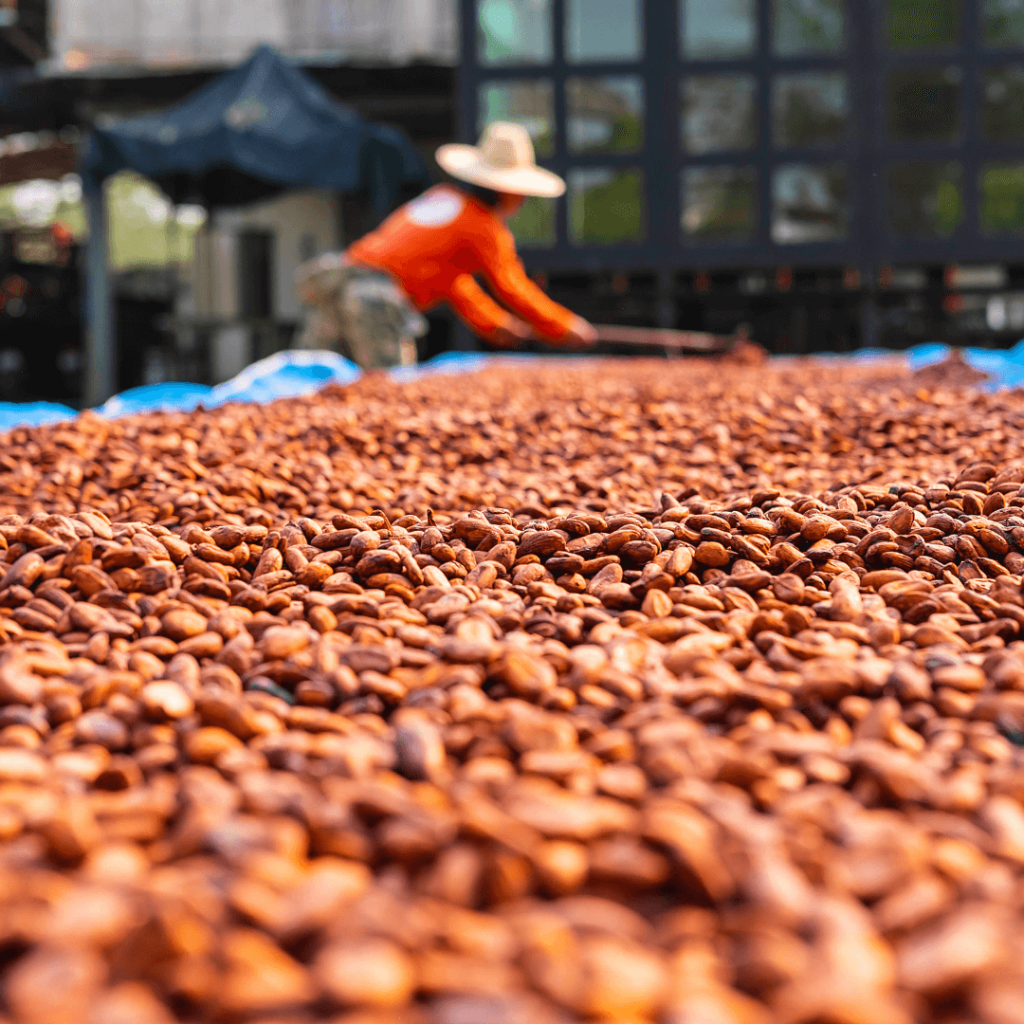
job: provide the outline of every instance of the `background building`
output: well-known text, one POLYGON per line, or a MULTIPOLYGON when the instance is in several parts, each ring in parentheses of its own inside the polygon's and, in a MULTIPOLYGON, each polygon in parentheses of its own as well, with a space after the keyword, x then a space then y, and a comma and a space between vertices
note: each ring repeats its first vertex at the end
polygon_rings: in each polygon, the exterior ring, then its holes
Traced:
POLYGON ((73 71, 106 67, 180 70, 186 68, 241 63, 259 44, 268 44, 288 56, 320 63, 406 63, 417 60, 455 62, 457 55, 455 6, 452 0, 173 0, 102 0, 51 0, 55 9, 50 59, 57 67, 73 71))
MULTIPOLYGON (((221 70, 245 60, 259 44, 268 44, 302 65, 333 93, 368 118, 394 124, 407 133, 426 157, 454 132, 454 65, 457 55, 455 0, 177 0, 172 5, 160 0, 54 0, 55 10, 48 74, 86 88, 80 110, 94 123, 175 102, 221 70)), ((163 358, 150 365, 150 375, 187 374, 216 382, 237 374, 247 363, 288 345, 303 316, 292 285, 296 268, 306 259, 343 246, 375 222, 362 196, 343 196, 321 190, 289 193, 279 199, 216 213, 195 237, 195 259, 177 273, 174 296, 161 320, 167 331, 163 358)), ((439 324, 433 345, 445 345, 447 324, 439 324)))
POLYGON ((569 179, 568 196, 556 203, 530 202, 516 226, 529 267, 548 276, 552 292, 596 319, 619 315, 693 328, 728 330, 747 320, 758 338, 777 351, 847 348, 862 344, 906 345, 925 339, 1016 341, 1024 327, 1024 0, 460 0, 462 40, 459 106, 462 137, 469 140, 488 117, 508 117, 528 124, 544 163, 569 179))
MULTIPOLYGON (((0 186, 32 180, 45 201, 44 178, 54 195, 76 168, 76 144, 90 127, 172 106, 267 43, 301 66, 334 96, 368 119, 401 128, 425 158, 456 134, 457 0, 53 0, 47 8, 36 0, 0 0, 0 61, 6 37, 32 14, 38 47, 5 82, 0 68, 0 186), (3 11, 11 9, 10 27, 4 28, 3 11)), ((203 220, 201 210, 175 208, 143 182, 124 175, 110 181, 111 249, 118 343, 117 390, 164 378, 217 382, 233 375, 247 363, 288 345, 303 316, 292 287, 295 268, 305 259, 338 248, 373 225, 375 218, 366 196, 316 190, 292 192, 267 202, 219 211, 203 220)), ((0 197, 0 399, 43 397, 75 402, 81 390, 82 295, 77 245, 56 265, 48 224, 58 219, 56 199, 37 224, 4 222, 13 205, 0 197), (32 340, 55 310, 60 310, 60 329, 47 322, 44 332, 57 348, 42 354, 32 340), (5 302, 4 282, 9 279, 20 294, 5 302)), ((426 356, 449 345, 454 332, 449 318, 436 316, 422 350, 426 356)), ((71 210, 80 232, 85 218, 71 210)))
MULTIPOLYGON (((54 216, 3 230, 8 205, 0 201, 0 398, 25 393, 24 365, 34 359, 51 397, 75 400, 80 296, 73 180, 77 141, 90 126, 172 105, 269 42, 366 118, 401 127, 428 161, 437 145, 456 137, 472 142, 486 119, 518 119, 530 128, 541 162, 568 178, 569 194, 558 202, 529 201, 513 224, 527 267, 559 299, 596 322, 655 324, 726 333, 747 322, 758 340, 777 352, 843 350, 865 345, 905 346, 922 341, 1006 345, 1024 336, 1024 0, 174 0, 0 0, 0 185, 50 178, 54 216), (55 338, 53 352, 32 342, 55 338)), ((298 262, 359 236, 375 222, 364 196, 306 192, 212 216, 172 208, 142 182, 118 180, 111 185, 149 229, 112 225, 119 332, 119 389, 165 376, 215 381, 288 342, 301 317, 290 283, 298 262)), ((473 342, 438 313, 420 354, 473 342)))
POLYGON ((454 129, 454 70, 457 59, 457 0, 145 0, 51 0, 49 57, 38 66, 50 91, 71 98, 80 118, 121 116, 175 103, 220 71, 243 62, 262 43, 303 65, 333 93, 368 118, 397 124, 426 149, 454 129))

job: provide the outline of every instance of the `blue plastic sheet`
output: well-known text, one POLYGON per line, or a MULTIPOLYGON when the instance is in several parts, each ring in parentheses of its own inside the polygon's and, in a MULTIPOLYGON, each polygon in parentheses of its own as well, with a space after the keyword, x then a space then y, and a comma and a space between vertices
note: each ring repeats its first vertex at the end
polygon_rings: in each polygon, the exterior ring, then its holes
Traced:
MULTIPOLYGON (((284 351, 251 365, 235 378, 216 387, 184 382, 167 382, 134 388, 113 397, 96 410, 101 416, 112 418, 146 412, 189 412, 201 405, 208 408, 231 402, 250 402, 267 403, 277 399, 309 395, 329 383, 351 383, 360 377, 360 370, 355 364, 330 351, 284 351)), ((41 402, 37 403, 0 403, 0 434, 19 426, 38 426, 56 422, 74 420, 78 414, 76 410, 60 404, 41 402)))
POLYGON ((20 426, 38 426, 73 420, 78 414, 74 409, 57 403, 40 402, 36 403, 0 403, 0 434, 20 426))
MULTIPOLYGON (((113 397, 96 411, 107 418, 154 411, 191 411, 199 406, 214 407, 230 402, 260 403, 312 394, 329 383, 347 384, 358 380, 361 374, 358 366, 331 351, 282 351, 246 368, 237 377, 216 387, 187 383, 171 382, 137 387, 113 397)), ((565 361, 556 351, 548 355, 507 353, 447 352, 419 366, 397 368, 389 372, 395 382, 410 381, 441 374, 472 373, 497 364, 541 363, 554 367, 565 361)), ((1024 386, 1024 340, 1009 350, 996 351, 976 348, 962 349, 967 362, 992 376, 991 388, 1024 386)), ((20 404, 0 403, 0 434, 19 426, 37 426, 75 419, 76 410, 56 403, 41 402, 20 404)), ((913 370, 942 361, 951 351, 942 344, 924 344, 901 353, 878 349, 865 349, 850 354, 825 356, 830 361, 871 362, 903 358, 913 370)), ((779 357, 778 363, 792 361, 793 357, 779 357)))
POLYGON ((994 378, 990 386, 999 387, 1016 387, 1024 385, 1024 340, 1009 350, 996 351, 972 348, 965 350, 965 356, 971 365, 990 374, 994 378))
POLYGON ((356 380, 362 375, 357 365, 335 353, 328 351, 292 350, 277 353, 248 367, 233 379, 212 389, 208 405, 215 406, 231 402, 248 402, 267 403, 277 399, 304 396, 312 393, 329 383, 347 384, 356 380))
POLYGON ((483 353, 471 352, 446 352, 422 364, 395 368, 388 373, 392 379, 398 382, 410 381, 437 374, 451 374, 475 372, 490 364, 495 357, 483 353))
POLYGON ((906 351, 905 356, 910 366, 914 370, 942 361, 949 355, 948 347, 939 343, 925 343, 911 348, 906 351))
POLYGON ((81 168, 86 181, 99 181, 126 168, 154 179, 175 203, 195 201, 197 195, 207 207, 244 205, 288 188, 322 188, 345 192, 367 191, 376 212, 383 217, 404 187, 420 191, 431 184, 427 165, 407 137, 396 129, 366 121, 354 110, 336 101, 314 78, 268 46, 261 46, 247 62, 219 76, 170 109, 95 126, 87 138, 81 168))
MULTIPOLYGON (((969 347, 960 350, 969 365, 990 375, 992 380, 981 386, 990 390, 994 389, 1024 386, 1024 340, 1008 350, 997 350, 969 347)), ((952 349, 940 344, 932 343, 915 346, 905 353, 911 369, 918 369, 941 361, 948 357, 952 349)))
POLYGON ((864 348, 850 353, 844 357, 855 363, 870 363, 886 361, 898 357, 898 353, 895 353, 889 350, 878 348, 864 348))
POLYGON ((108 400, 98 411, 103 415, 109 417, 115 417, 142 412, 165 411, 191 411, 201 404, 210 404, 211 387, 197 384, 173 382, 166 382, 138 387, 121 393, 108 400))

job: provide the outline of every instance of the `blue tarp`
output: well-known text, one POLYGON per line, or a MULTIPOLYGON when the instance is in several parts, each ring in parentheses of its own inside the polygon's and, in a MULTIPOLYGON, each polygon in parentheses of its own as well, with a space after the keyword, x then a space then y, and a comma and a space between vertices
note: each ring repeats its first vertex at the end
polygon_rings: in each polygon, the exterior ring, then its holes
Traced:
POLYGON ((426 165, 405 135, 392 128, 370 123, 335 99, 304 71, 286 62, 273 48, 263 45, 246 63, 220 76, 170 110, 121 120, 93 131, 82 159, 82 174, 94 182, 128 168, 155 180, 175 203, 199 201, 210 207, 242 205, 287 188, 322 188, 351 193, 366 191, 377 214, 386 214, 403 188, 424 189, 431 183, 426 165))
POLYGON ((74 409, 60 404, 47 402, 35 403, 0 403, 0 434, 20 426, 38 426, 75 419, 77 413, 74 409))
MULTIPOLYGON (((1006 350, 996 350, 968 347, 959 350, 969 365, 990 375, 992 380, 980 386, 989 389, 1024 386, 1024 340, 1010 349, 1006 350)), ((915 370, 941 361, 949 355, 951 350, 944 345, 932 343, 917 346, 907 351, 906 355, 909 365, 915 370)))
POLYGON ((968 363, 978 369, 990 374, 993 379, 987 387, 1016 387, 1024 385, 1024 340, 1009 350, 995 351, 977 348, 964 348, 963 353, 968 363))
POLYGON ((326 351, 287 351, 278 353, 249 366, 236 377, 216 387, 196 384, 172 382, 148 385, 132 389, 110 398, 98 411, 104 416, 115 417, 149 411, 190 411, 200 406, 211 408, 230 402, 249 402, 266 403, 279 398, 296 397, 312 393, 328 383, 349 383, 359 378, 361 372, 355 364, 332 352, 326 351))
POLYGON ((133 388, 109 399, 99 410, 102 414, 111 418, 141 412, 170 411, 191 411, 201 404, 206 404, 213 389, 207 385, 173 382, 165 382, 133 388))
MULTIPOLYGON (((133 388, 113 397, 95 411, 108 418, 147 412, 189 412, 200 406, 211 408, 231 402, 248 402, 265 403, 281 398, 296 397, 313 393, 329 383, 349 384, 360 377, 360 370, 355 364, 330 351, 288 351, 275 354, 248 367, 236 377, 216 387, 180 382, 165 382, 133 388)), ((72 408, 55 403, 39 402, 35 403, 0 403, 0 433, 22 426, 35 426, 72 420, 79 414, 72 408)))
MULTIPOLYGON (((184 383, 163 383, 134 388, 112 398, 96 411, 104 416, 115 417, 149 411, 190 411, 200 406, 211 408, 231 402, 265 403, 278 399, 312 394, 328 383, 348 384, 360 379, 360 369, 353 363, 330 351, 283 351, 251 365, 233 379, 215 387, 184 383)), ((558 354, 547 355, 467 352, 447 352, 419 366, 393 369, 389 375, 399 383, 441 374, 471 373, 501 363, 556 365, 560 360, 558 354)), ((1024 386, 1024 340, 1010 350, 997 351, 970 348, 963 350, 968 363, 992 375, 991 388, 1024 386)), ((74 419, 78 412, 68 406, 41 402, 21 404, 0 403, 0 434, 17 426, 34 426, 74 419)), ((939 362, 950 353, 946 346, 928 343, 900 353, 883 350, 864 350, 841 356, 827 356, 829 360, 864 362, 904 357, 912 369, 939 362)))
POLYGON ((233 379, 214 388, 210 396, 210 405, 220 405, 229 402, 249 402, 266 403, 277 399, 310 394, 329 383, 347 384, 356 380, 362 375, 357 365, 335 353, 327 351, 299 351, 280 352, 250 366, 233 379))
POLYGON ((277 353, 248 367, 233 379, 215 387, 185 383, 161 383, 134 388, 110 399, 98 410, 101 415, 115 417, 149 411, 190 411, 200 406, 211 408, 231 402, 267 403, 277 399, 311 394, 328 383, 350 383, 360 377, 357 365, 331 351, 286 351, 277 353))

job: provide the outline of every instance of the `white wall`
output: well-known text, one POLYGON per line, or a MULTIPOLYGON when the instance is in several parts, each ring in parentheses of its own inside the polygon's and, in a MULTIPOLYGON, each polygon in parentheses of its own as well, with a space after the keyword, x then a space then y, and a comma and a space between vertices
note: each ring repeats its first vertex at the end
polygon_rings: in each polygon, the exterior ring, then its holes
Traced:
POLYGON ((266 230, 274 233, 273 264, 274 288, 273 310, 276 321, 301 320, 301 307, 296 297, 293 280, 296 269, 307 257, 339 248, 337 199, 332 192, 314 190, 290 193, 268 202, 236 210, 226 210, 217 214, 215 220, 215 234, 235 235, 245 229, 266 230), (304 245, 308 245, 308 255, 303 252, 304 245))
POLYGON ((238 63, 260 43, 269 43, 298 58, 395 63, 421 59, 453 64, 457 56, 456 0, 53 0, 52 49, 56 66, 73 71, 114 64, 131 67, 182 67, 238 63))
POLYGON ((274 235, 272 258, 274 319, 282 322, 302 320, 302 310, 294 290, 294 272, 306 258, 342 248, 338 230, 340 219, 337 199, 332 192, 314 190, 286 194, 274 200, 244 208, 219 212, 197 238, 195 259, 186 272, 187 291, 179 303, 179 313, 188 317, 230 319, 239 315, 238 264, 237 234, 244 230, 266 230, 274 235))
POLYGON ((197 236, 195 260, 183 271, 184 290, 179 294, 175 310, 182 323, 217 324, 211 337, 211 367, 214 383, 230 379, 254 358, 253 336, 250 328, 235 322, 239 315, 239 232, 246 230, 265 230, 273 234, 272 258, 273 318, 278 322, 300 322, 305 318, 294 289, 294 271, 307 258, 340 248, 338 202, 333 192, 309 191, 286 194, 272 201, 237 210, 219 211, 197 236))

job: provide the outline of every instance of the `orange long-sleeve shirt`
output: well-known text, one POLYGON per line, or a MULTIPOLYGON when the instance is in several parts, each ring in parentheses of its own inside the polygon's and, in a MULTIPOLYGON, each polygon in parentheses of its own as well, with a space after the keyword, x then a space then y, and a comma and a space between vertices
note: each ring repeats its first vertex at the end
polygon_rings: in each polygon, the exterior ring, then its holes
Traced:
POLYGON ((451 186, 441 184, 396 211, 376 229, 346 249, 349 259, 389 273, 402 287, 421 312, 446 301, 474 331, 485 338, 507 323, 510 315, 479 286, 474 275, 482 275, 500 300, 549 340, 560 340, 574 321, 573 313, 548 298, 526 275, 509 228, 485 204, 451 186))

